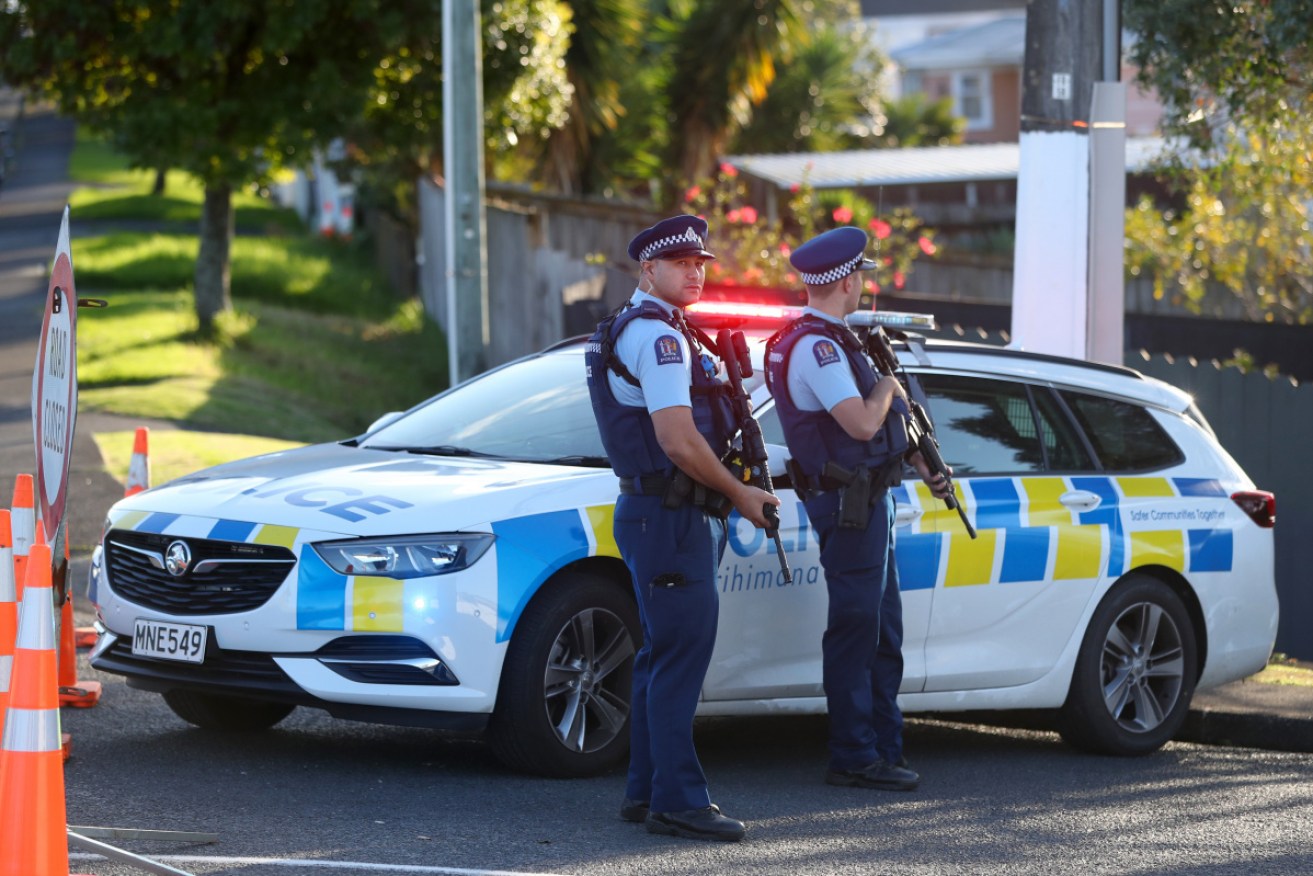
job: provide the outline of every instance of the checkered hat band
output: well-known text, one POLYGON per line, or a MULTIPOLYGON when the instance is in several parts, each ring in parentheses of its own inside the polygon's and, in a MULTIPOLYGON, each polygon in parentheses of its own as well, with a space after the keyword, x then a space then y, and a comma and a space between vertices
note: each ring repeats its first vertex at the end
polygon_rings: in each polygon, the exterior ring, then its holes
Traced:
POLYGON ((863 260, 864 254, 859 254, 855 258, 822 272, 817 273, 799 272, 799 276, 805 284, 816 286, 829 284, 845 277, 857 269, 863 260))
POLYGON ((680 244, 685 248, 691 245, 704 248, 703 240, 690 230, 679 235, 661 238, 652 242, 640 252, 640 261, 649 261, 657 254, 667 248, 680 244))

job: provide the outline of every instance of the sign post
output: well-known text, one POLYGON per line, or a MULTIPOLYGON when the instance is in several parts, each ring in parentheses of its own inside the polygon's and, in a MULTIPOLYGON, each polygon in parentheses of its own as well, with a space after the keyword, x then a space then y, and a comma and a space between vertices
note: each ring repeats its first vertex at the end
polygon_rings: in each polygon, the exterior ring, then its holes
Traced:
POLYGON ((77 405, 76 349, 76 313, 77 305, 69 238, 69 211, 66 206, 62 219, 43 317, 32 387, 32 411, 36 456, 36 495, 38 514, 54 556, 62 556, 62 525, 66 502, 77 405))

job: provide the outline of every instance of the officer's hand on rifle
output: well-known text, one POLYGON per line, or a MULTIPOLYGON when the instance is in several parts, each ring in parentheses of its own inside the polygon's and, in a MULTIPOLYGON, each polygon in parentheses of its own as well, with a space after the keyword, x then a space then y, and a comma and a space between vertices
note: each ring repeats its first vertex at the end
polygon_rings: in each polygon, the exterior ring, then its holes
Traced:
POLYGON ((729 497, 740 514, 758 528, 762 529, 778 527, 778 515, 775 513, 775 522, 768 522, 765 509, 769 506, 773 510, 780 505, 780 500, 776 495, 751 485, 744 484, 729 497))
MULTIPOLYGON (((941 474, 932 472, 921 453, 917 452, 911 456, 910 461, 935 497, 942 500, 948 496, 951 488, 948 478, 941 474)), ((948 473, 950 478, 953 470, 949 466, 948 473)))

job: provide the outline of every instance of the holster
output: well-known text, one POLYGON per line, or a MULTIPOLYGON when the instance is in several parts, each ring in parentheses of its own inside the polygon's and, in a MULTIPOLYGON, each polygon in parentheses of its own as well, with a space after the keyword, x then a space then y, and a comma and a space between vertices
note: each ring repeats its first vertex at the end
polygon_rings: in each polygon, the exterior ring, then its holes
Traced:
POLYGON ((869 522, 871 514, 872 484, 871 472, 865 465, 859 465, 852 471, 829 460, 823 471, 824 476, 833 479, 843 485, 840 490, 838 522, 839 528, 852 529, 865 529, 869 522))
POLYGON ((698 482, 677 467, 670 479, 662 501, 663 507, 670 509, 678 508, 687 502, 702 508, 707 514, 722 519, 726 518, 733 507, 728 497, 698 482))

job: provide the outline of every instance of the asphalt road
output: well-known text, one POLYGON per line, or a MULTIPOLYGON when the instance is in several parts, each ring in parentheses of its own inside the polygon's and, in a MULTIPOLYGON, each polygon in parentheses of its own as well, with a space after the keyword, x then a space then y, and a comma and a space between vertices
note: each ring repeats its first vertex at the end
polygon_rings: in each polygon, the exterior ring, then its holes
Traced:
MULTIPOLYGON (((653 836, 615 817, 624 786, 621 773, 581 780, 550 780, 508 773, 480 743, 441 739, 429 731, 338 722, 315 710, 300 709, 272 731, 228 736, 195 729, 173 716, 158 695, 129 689, 119 679, 83 671, 106 685, 96 708, 61 712, 75 752, 65 771, 68 822, 75 825, 216 833, 217 844, 134 839, 113 844, 195 874, 259 875, 407 873, 628 874, 797 874, 1207 874, 1306 874, 1313 871, 1313 756, 1176 743, 1149 757, 1128 759, 1088 756, 1069 749, 1053 734, 920 720, 909 721, 908 752, 924 783, 910 794, 834 788, 823 784, 825 721, 812 717, 714 719, 698 725, 698 744, 716 801, 751 827, 743 844, 713 844, 653 836)), ((72 871, 97 876, 125 876, 142 870, 75 852, 72 871)))

